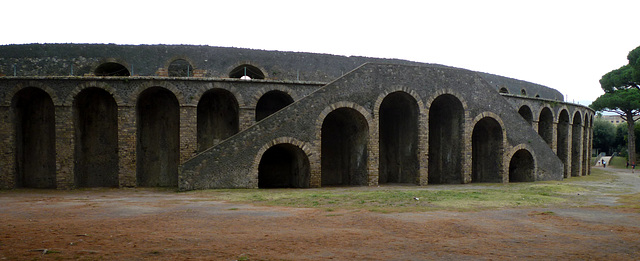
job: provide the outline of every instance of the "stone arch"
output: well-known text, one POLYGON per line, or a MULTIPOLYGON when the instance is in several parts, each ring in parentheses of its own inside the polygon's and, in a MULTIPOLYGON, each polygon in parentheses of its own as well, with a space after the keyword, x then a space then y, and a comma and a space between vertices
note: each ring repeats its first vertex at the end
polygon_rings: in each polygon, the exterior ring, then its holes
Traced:
POLYGON ((255 110, 256 122, 261 120, 285 107, 294 102, 293 98, 287 93, 279 90, 272 90, 263 94, 257 101, 255 110))
POLYGON ((118 187, 119 183, 118 176, 119 169, 118 164, 119 157, 118 152, 118 106, 112 95, 107 91, 101 88, 93 87, 88 88, 83 88, 75 97, 73 104, 73 108, 75 135, 75 147, 74 156, 75 160, 74 175, 75 187, 118 187))
POLYGON ((153 85, 149 85, 140 87, 136 90, 132 94, 130 98, 129 104, 137 104, 138 101, 139 103, 139 97, 150 88, 161 88, 170 91, 177 100, 179 105, 183 105, 186 104, 184 96, 182 92, 174 85, 167 82, 154 82, 158 84, 153 85))
POLYGON ((22 83, 18 83, 14 88, 9 91, 5 97, 4 104, 7 106, 12 106, 14 99, 19 92, 26 88, 35 88, 45 92, 54 105, 60 105, 62 101, 57 97, 56 92, 52 88, 45 84, 40 83, 42 82, 33 81, 33 82, 22 83))
POLYGON ((541 110, 539 114, 538 121, 538 133, 542 138, 549 146, 553 146, 553 126, 554 118, 553 113, 550 108, 545 106, 541 110))
POLYGON ((529 125, 532 125, 533 123, 533 115, 532 111, 529 106, 525 105, 523 105, 519 108, 518 112, 522 117, 523 119, 529 123, 529 125))
POLYGON ((362 112, 362 108, 354 104, 347 102, 340 102, 329 107, 334 109, 329 112, 323 111, 321 115, 322 123, 320 131, 321 153, 321 185, 368 185, 369 140, 370 120, 362 112))
POLYGON ((499 93, 505 94, 509 94, 509 90, 505 87, 501 87, 499 90, 499 93))
POLYGON ((590 120, 588 113, 585 112, 583 128, 583 136, 582 140, 583 144, 582 159, 582 174, 580 175, 584 176, 588 175, 589 164, 590 160, 590 146, 589 142, 590 136, 590 123, 589 118, 590 120))
POLYGON ((397 91, 389 94, 383 99, 378 108, 379 131, 379 172, 378 183, 417 183, 420 175, 419 171, 420 167, 418 156, 419 154, 419 137, 420 115, 421 111, 417 100, 411 95, 403 91, 397 91))
POLYGON ((525 88, 523 88, 520 90, 520 94, 526 96, 527 94, 527 92, 525 88))
POLYGON ((144 187, 176 187, 178 179, 179 149, 180 122, 179 115, 179 103, 177 98, 171 91, 161 87, 150 87, 140 94, 136 105, 137 115, 137 185, 144 187))
POLYGON ((13 117, 15 136, 15 187, 44 188, 56 188, 56 161, 55 157, 56 153, 55 148, 56 144, 55 129, 55 113, 54 104, 51 97, 46 91, 36 87, 22 88, 13 95, 11 105, 13 113, 13 117))
POLYGON ((98 88, 103 90, 107 92, 112 98, 118 106, 124 106, 126 101, 120 97, 115 89, 111 86, 106 83, 102 82, 93 82, 89 83, 83 83, 77 86, 74 90, 70 92, 70 94, 63 103, 67 106, 72 106, 76 100, 77 95, 87 88, 98 88))
POLYGON ((472 182, 503 182, 503 163, 504 141, 506 135, 504 125, 497 115, 489 112, 485 112, 477 117, 474 121, 471 139, 472 149, 472 182))
POLYGON ((284 137, 275 139, 262 147, 257 154, 254 164, 254 170, 257 175, 259 188, 273 188, 277 187, 292 188, 308 188, 310 185, 310 163, 309 158, 310 152, 309 147, 305 143, 290 137, 284 137))
POLYGON ((119 59, 111 58, 107 58, 100 62, 92 71, 94 75, 99 76, 131 76, 131 72, 130 67, 123 61, 119 59))
POLYGON ((194 69, 193 64, 190 60, 185 57, 177 57, 173 59, 164 67, 167 68, 167 73, 169 77, 189 77, 193 76, 193 71, 194 69))
POLYGON ((568 155, 569 147, 569 142, 570 120, 569 115, 567 109, 562 109, 559 114, 558 118, 557 129, 557 148, 556 153, 559 158, 564 165, 564 178, 567 178, 569 174, 569 159, 568 155))
MULTIPOLYGON (((213 84, 207 84, 197 90, 194 95, 190 98, 193 103, 193 105, 197 105, 197 101, 198 103, 206 93, 212 90, 224 90, 230 92, 234 98, 237 102, 239 107, 251 107, 251 105, 247 105, 244 99, 242 94, 242 90, 238 90, 238 88, 232 87, 229 88, 215 85, 213 84)), ((259 97, 255 98, 255 102, 252 104, 256 104, 259 97)), ((248 98, 249 102, 251 102, 251 98, 248 98)))
POLYGON ((200 97, 197 107, 197 135, 198 151, 202 151, 217 144, 223 140, 235 134, 239 131, 239 105, 234 94, 227 90, 215 88, 208 91, 200 97))
POLYGON ((571 127, 571 133, 572 131, 571 138, 572 142, 571 143, 571 176, 580 176, 581 172, 581 162, 582 128, 582 119, 580 111, 575 111, 571 127))
POLYGON ((512 151, 508 167, 509 178, 509 182, 531 182, 535 181, 535 175, 537 167, 535 160, 535 156, 529 148, 522 144, 520 144, 512 149, 512 151))
POLYGON ((464 123, 465 115, 465 111, 464 103, 455 95, 447 93, 438 96, 430 102, 428 117, 428 149, 429 153, 428 164, 428 184, 442 184, 463 183, 463 176, 464 138, 465 128, 464 123))
POLYGON ((242 77, 247 76, 251 79, 264 79, 268 77, 266 70, 260 66, 254 64, 250 62, 243 62, 239 63, 230 70, 229 71, 228 78, 234 78, 245 79, 242 77))

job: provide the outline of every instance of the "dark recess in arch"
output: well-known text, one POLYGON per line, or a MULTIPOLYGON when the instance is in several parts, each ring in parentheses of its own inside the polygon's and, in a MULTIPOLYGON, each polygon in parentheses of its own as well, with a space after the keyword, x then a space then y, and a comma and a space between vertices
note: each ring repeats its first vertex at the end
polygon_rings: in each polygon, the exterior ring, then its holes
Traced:
POLYGON ((534 161, 533 157, 530 152, 525 149, 519 149, 513 156, 510 161, 509 166, 509 182, 530 182, 535 181, 534 170, 534 161))
POLYGON ((501 126, 494 118, 486 117, 477 122, 473 130, 472 137, 472 182, 502 182, 501 171, 503 165, 502 162, 502 156, 503 148, 502 139, 503 139, 501 126))
POLYGON ((503 87, 499 89, 499 93, 509 94, 509 92, 507 88, 505 87, 503 87))
POLYGON ((564 171, 564 178, 568 178, 569 172, 569 157, 568 152, 569 138, 568 140, 570 128, 569 119, 569 115, 566 110, 562 110, 559 115, 557 127, 557 155, 560 159, 564 166, 563 173, 564 171))
POLYGON ((265 77, 264 73, 259 68, 252 65, 247 64, 243 64, 235 68, 229 73, 229 77, 232 78, 242 78, 243 76, 247 76, 251 79, 264 79, 265 77))
POLYGON ((75 187, 118 187, 118 137, 117 114, 117 105, 111 94, 104 90, 99 88, 88 88, 81 91, 76 97, 74 101, 74 120, 76 133, 75 164, 75 187))
POLYGON ((97 76, 130 76, 130 72, 129 71, 126 67, 121 64, 113 62, 108 62, 102 64, 96 68, 94 74, 97 76))
POLYGON ((171 62, 167 70, 168 70, 168 76, 171 77, 188 77, 192 76, 192 74, 193 68, 189 62, 183 59, 178 59, 171 62))
POLYGON ((572 129, 571 162, 571 176, 581 176, 581 155, 580 157, 582 138, 582 128, 581 124, 582 124, 580 113, 576 112, 573 119, 572 129))
POLYGON ((428 179, 428 184, 447 184, 462 183, 462 156, 464 125, 464 109, 459 99, 447 93, 436 98, 432 103, 429 109, 429 142, 428 179))
POLYGON ((293 99, 286 93, 278 90, 274 90, 266 93, 258 100, 256 107, 256 121, 259 121, 276 112, 287 106, 292 103, 293 103, 293 99))
POLYGON ((518 111, 518 113, 530 124, 528 125, 532 125, 533 119, 533 115, 531 110, 528 106, 524 105, 523 106, 522 105, 518 111))
POLYGON ((341 185, 368 185, 367 167, 368 151, 367 147, 369 134, 367 121, 364 116, 354 109, 348 108, 338 108, 327 115, 323 122, 321 130, 321 180, 322 186, 341 185))
POLYGON ((15 171, 16 175, 15 180, 15 187, 40 188, 56 188, 55 133, 55 124, 54 105, 50 96, 44 91, 40 89, 32 87, 28 87, 21 90, 14 96, 12 104, 14 112, 16 156, 15 161, 15 171))
POLYGON ((258 188, 305 188, 309 187, 310 165, 308 158, 305 152, 297 146, 290 144, 277 144, 264 152, 260 161, 258 169, 258 188))
POLYGON ((138 186, 147 187, 177 187, 178 179, 179 147, 179 133, 180 129, 179 112, 179 104, 177 99, 171 91, 160 87, 152 87, 140 94, 137 104, 137 166, 137 182, 138 186))
POLYGON ((544 107, 540 113, 538 123, 538 133, 549 146, 551 147, 553 143, 553 115, 550 109, 546 107, 544 107))
POLYGON ((197 107, 197 134, 198 150, 202 151, 217 144, 221 141, 233 135, 239 131, 239 106, 234 94, 227 90, 221 89, 213 89, 206 92, 199 101, 197 107))
POLYGON ((403 92, 394 92, 385 97, 380 107, 380 143, 379 183, 417 183, 418 179, 419 164, 418 157, 418 116, 419 114, 418 105, 414 98, 408 94, 403 92))

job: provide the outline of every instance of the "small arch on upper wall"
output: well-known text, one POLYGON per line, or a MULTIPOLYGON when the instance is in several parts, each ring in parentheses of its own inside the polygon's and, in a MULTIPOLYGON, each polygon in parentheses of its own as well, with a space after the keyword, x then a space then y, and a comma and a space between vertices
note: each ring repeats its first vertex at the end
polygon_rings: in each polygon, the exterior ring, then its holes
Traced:
POLYGON ((132 76, 131 67, 127 63, 120 59, 114 58, 108 58, 99 62, 92 70, 93 74, 96 76, 132 76))
POLYGON ((264 79, 268 77, 266 70, 260 66, 253 64, 249 62, 244 62, 238 64, 232 68, 229 72, 228 77, 231 78, 248 79, 246 80, 257 79, 264 79))
POLYGON ((527 94, 527 92, 525 88, 523 88, 520 90, 520 94, 526 96, 527 94))
POLYGON ((168 61, 165 65, 169 77, 192 77, 194 68, 193 63, 188 57, 184 56, 177 56, 168 61))
POLYGON ((505 87, 501 87, 499 90, 499 93, 509 94, 509 90, 505 87))

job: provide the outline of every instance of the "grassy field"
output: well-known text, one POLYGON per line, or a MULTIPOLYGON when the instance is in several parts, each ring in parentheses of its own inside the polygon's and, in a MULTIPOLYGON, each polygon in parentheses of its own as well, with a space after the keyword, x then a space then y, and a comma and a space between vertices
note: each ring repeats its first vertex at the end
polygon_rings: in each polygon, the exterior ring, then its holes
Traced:
POLYGON ((616 177, 600 169, 594 168, 590 176, 573 178, 562 181, 554 181, 526 183, 492 184, 487 183, 460 185, 436 185, 421 187, 417 186, 365 187, 340 187, 316 189, 238 189, 193 191, 184 193, 193 193, 209 199, 240 203, 248 203, 267 206, 279 206, 309 208, 318 208, 326 211, 347 210, 365 210, 385 213, 396 212, 413 212, 441 210, 445 209, 450 210, 464 211, 510 207, 537 207, 566 204, 580 204, 581 200, 578 196, 581 192, 588 192, 591 188, 585 185, 585 181, 604 181, 611 180, 616 177))

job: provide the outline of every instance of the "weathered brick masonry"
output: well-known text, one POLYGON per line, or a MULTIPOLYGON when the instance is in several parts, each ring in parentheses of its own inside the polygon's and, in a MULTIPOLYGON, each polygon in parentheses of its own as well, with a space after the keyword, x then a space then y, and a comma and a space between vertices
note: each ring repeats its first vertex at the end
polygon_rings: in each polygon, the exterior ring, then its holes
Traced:
POLYGON ((0 101, 0 188, 33 187, 48 188, 162 186, 177 187, 182 190, 213 188, 294 187, 314 187, 338 185, 375 185, 383 183, 402 183, 419 184, 553 180, 589 174, 589 156, 592 139, 593 110, 582 106, 563 102, 561 93, 548 87, 499 76, 443 66, 396 60, 197 46, 38 45, 0 46, 0 76, 0 101))

